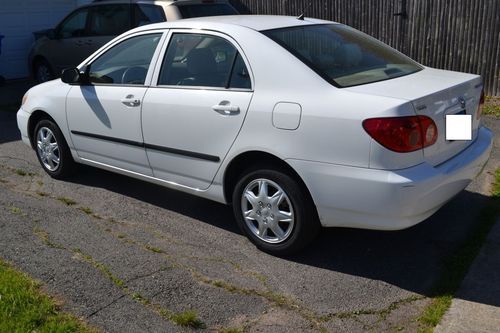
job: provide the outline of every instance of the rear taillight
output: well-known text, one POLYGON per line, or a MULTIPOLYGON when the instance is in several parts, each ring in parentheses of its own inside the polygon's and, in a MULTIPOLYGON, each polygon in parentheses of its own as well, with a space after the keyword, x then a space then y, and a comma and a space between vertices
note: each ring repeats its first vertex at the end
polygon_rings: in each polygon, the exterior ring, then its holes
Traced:
POLYGON ((438 131, 436 125, 432 119, 426 116, 408 116, 406 117, 374 118, 365 120, 363 126, 367 133, 375 140, 383 146, 393 151, 403 153, 416 151, 432 145, 436 142, 438 135, 438 131))
POLYGON ((483 108, 485 101, 485 97, 484 90, 482 90, 480 97, 477 113, 476 112, 476 117, 478 120, 482 116, 483 108))

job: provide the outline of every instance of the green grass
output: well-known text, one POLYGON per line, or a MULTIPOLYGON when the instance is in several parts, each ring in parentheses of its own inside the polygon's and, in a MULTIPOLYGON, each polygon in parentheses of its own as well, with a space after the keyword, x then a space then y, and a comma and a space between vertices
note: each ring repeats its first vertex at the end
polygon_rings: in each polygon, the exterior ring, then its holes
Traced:
POLYGON ((195 311, 186 311, 184 312, 172 314, 170 315, 170 319, 175 323, 180 326, 189 327, 193 328, 198 329, 206 328, 206 326, 198 317, 195 311))
POLYGON ((69 198, 63 197, 59 197, 56 199, 67 205, 68 206, 72 206, 76 204, 77 202, 69 198))
POLYGON ((16 214, 21 214, 22 212, 22 210, 20 208, 14 206, 10 207, 10 209, 11 213, 16 214))
POLYGON ((493 184, 492 191, 492 197, 496 200, 500 200, 500 169, 497 169, 495 173, 495 183, 493 184))
POLYGON ((91 208, 87 207, 80 207, 79 210, 80 210, 86 214, 89 215, 93 215, 93 212, 91 208))
POLYGON ((459 288, 472 263, 481 250, 483 244, 491 229, 496 222, 497 218, 500 213, 500 168, 495 173, 495 180, 492 190, 492 199, 482 211, 479 216, 477 225, 468 238, 464 243, 460 245, 456 251, 445 260, 442 274, 435 286, 432 295, 431 303, 426 307, 419 319, 421 325, 420 332, 433 332, 434 328, 441 320, 451 305, 454 295, 459 288))
POLYGON ((160 248, 148 245, 146 245, 145 248, 146 249, 152 252, 161 254, 165 252, 161 249, 160 248))
POLYGON ((96 333, 97 331, 87 327, 76 318, 70 315, 59 312, 55 303, 47 296, 40 292, 40 285, 25 275, 13 269, 0 260, 0 332, 19 332, 54 333, 71 333, 75 332, 84 333, 96 333))
POLYGON ((146 298, 139 293, 134 293, 130 295, 132 299, 133 299, 138 302, 142 303, 144 305, 149 305, 151 303, 149 299, 146 298))
POLYGON ((483 109, 483 114, 488 115, 492 115, 496 117, 500 117, 500 97, 487 96, 486 99, 483 109))
POLYGON ((25 171, 21 169, 17 169, 16 168, 15 173, 20 176, 25 176, 27 175, 26 171, 25 171))
POLYGON ((220 333, 243 333, 244 331, 243 329, 239 328, 227 328, 222 330, 221 329, 220 333))
POLYGON ((119 278, 112 273, 105 265, 95 260, 92 256, 81 253, 83 252, 79 249, 74 249, 73 251, 74 253, 79 255, 86 261, 92 265, 111 280, 116 286, 120 288, 125 289, 127 288, 124 281, 119 278))

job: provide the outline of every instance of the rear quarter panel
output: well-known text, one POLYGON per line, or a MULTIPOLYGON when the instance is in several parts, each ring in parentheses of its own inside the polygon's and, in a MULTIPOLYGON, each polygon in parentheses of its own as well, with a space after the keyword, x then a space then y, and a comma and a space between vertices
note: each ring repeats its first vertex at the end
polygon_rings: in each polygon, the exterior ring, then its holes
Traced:
MULTIPOLYGON (((297 159, 366 168, 370 166, 370 155, 372 140, 362 127, 362 121, 368 117, 414 115, 414 110, 409 102, 394 98, 356 93, 334 87, 323 79, 283 48, 261 33, 245 29, 237 32, 233 35, 240 43, 250 64, 254 79, 254 95, 243 127, 224 163, 223 168, 236 156, 246 151, 266 151, 284 160, 297 159), (300 103, 302 110, 300 125, 296 130, 284 130, 274 127, 272 121, 272 112, 275 105, 280 102, 300 103)), ((399 168, 420 163, 422 159, 422 152, 406 158, 404 162, 395 164, 399 168)), ((216 182, 223 181, 220 174, 216 182)))

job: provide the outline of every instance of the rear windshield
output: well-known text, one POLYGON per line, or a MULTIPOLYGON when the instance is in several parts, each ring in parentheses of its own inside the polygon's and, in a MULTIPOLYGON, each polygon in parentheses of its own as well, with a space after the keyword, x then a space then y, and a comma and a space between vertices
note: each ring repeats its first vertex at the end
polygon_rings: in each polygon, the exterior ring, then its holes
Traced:
POLYGON ((237 15, 238 13, 231 5, 227 4, 195 4, 191 5, 178 5, 178 8, 181 14, 182 18, 190 18, 211 16, 232 15, 237 15))
POLYGON ((383 43, 357 30, 341 24, 327 24, 325 25, 313 25, 292 27, 263 31, 264 34, 285 48, 325 79, 338 87, 347 87, 377 82, 407 75, 420 71, 422 67, 417 63, 383 43))

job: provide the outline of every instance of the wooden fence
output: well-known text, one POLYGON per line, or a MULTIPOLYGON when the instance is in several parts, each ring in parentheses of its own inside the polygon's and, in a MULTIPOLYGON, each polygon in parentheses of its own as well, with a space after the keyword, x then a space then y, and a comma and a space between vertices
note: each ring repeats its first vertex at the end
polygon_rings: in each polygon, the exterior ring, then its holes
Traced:
POLYGON ((336 21, 352 26, 377 38, 408 55, 426 66, 479 74, 483 76, 486 94, 500 96, 500 0, 232 0, 233 5, 243 12, 257 14, 269 14, 298 16, 307 6, 306 16, 336 21))

